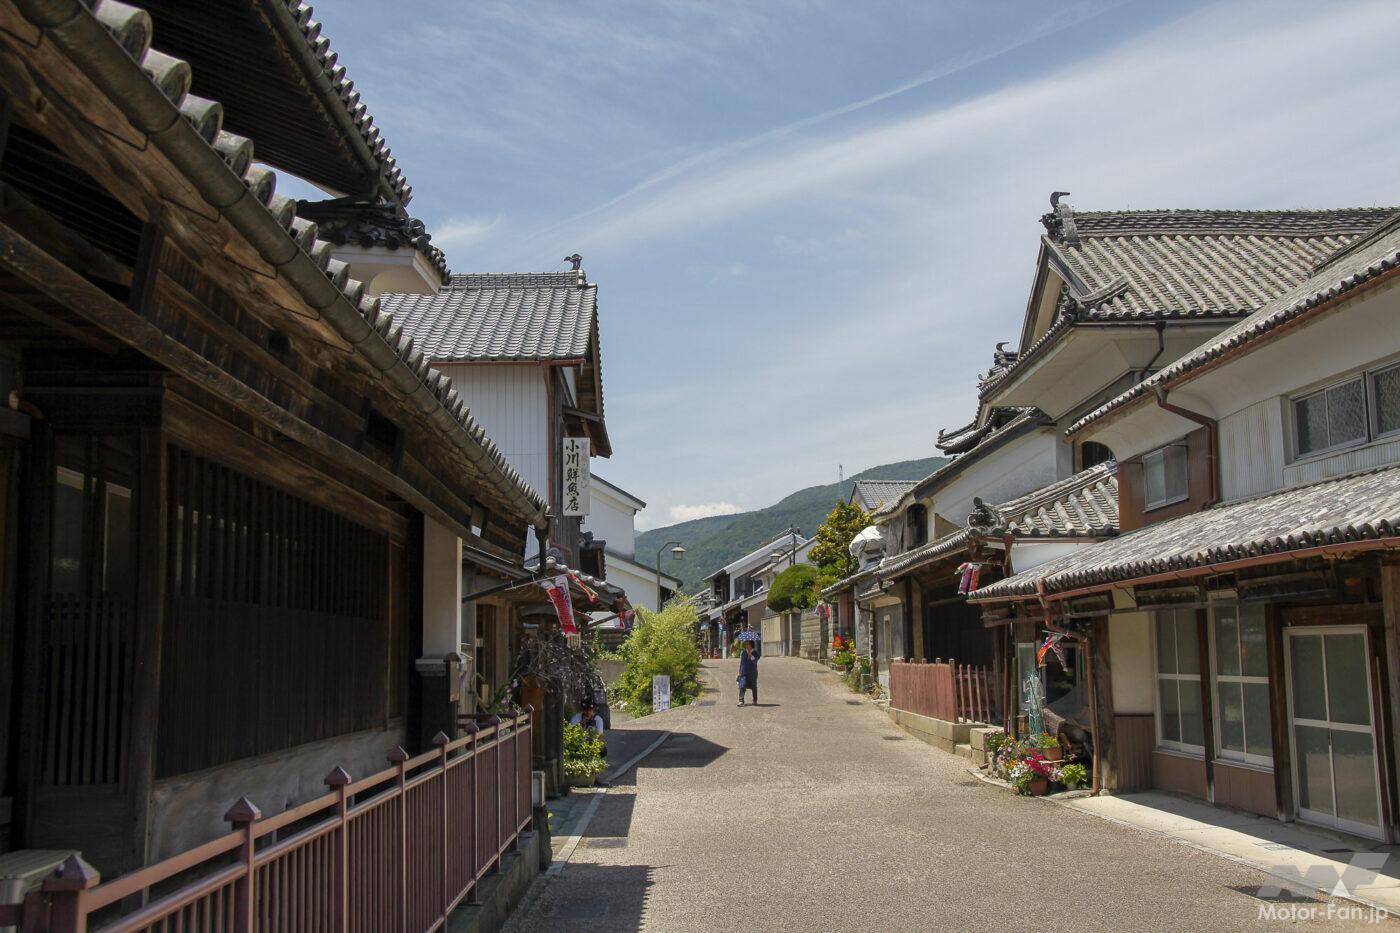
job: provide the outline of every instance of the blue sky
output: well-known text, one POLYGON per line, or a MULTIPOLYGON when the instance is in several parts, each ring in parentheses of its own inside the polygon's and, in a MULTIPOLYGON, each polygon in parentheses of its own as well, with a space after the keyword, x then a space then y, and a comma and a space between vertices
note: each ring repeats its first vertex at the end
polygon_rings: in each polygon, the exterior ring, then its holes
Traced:
POLYGON ((967 422, 995 341, 1017 338, 1050 191, 1067 189, 1076 208, 1366 206, 1400 201, 1400 121, 1395 120, 1400 3, 937 2, 803 2, 799 0, 623 0, 608 3, 416 2, 387 7, 378 0, 326 0, 316 12, 414 187, 410 211, 424 220, 456 272, 554 270, 575 250, 599 288, 606 409, 615 455, 594 470, 651 503, 642 526, 769 503, 790 491, 885 462, 933 455, 936 430, 967 422))

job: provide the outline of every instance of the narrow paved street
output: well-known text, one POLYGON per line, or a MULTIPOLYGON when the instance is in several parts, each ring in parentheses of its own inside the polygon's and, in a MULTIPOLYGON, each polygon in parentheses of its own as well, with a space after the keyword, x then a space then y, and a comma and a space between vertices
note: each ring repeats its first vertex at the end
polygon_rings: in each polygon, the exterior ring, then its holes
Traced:
MULTIPOLYGON (((1018 798, 973 778, 964 761, 909 738, 876 709, 846 691, 833 674, 809 661, 769 658, 761 662, 760 707, 737 708, 733 686, 736 662, 705 662, 710 689, 701 703, 628 724, 627 730, 672 730, 672 737, 604 793, 567 866, 539 880, 508 929, 515 931, 765 931, 1006 929, 1258 929, 1260 901, 1247 892, 1268 879, 1256 870, 1041 800, 1018 798)), ((1353 925, 1332 919, 1324 926, 1341 930, 1353 925)))

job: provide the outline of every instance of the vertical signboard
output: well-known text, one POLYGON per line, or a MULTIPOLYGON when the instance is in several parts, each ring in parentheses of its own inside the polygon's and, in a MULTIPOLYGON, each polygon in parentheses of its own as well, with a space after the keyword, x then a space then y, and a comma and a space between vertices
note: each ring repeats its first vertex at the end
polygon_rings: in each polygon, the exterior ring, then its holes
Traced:
POLYGON ((671 706, 671 685, 669 675, 654 675, 653 680, 653 699, 652 708, 654 712, 669 710, 671 706))
POLYGON ((589 512, 590 458, 589 438, 568 437, 563 439, 562 473, 563 481, 563 502, 562 515, 567 516, 587 516, 589 512))

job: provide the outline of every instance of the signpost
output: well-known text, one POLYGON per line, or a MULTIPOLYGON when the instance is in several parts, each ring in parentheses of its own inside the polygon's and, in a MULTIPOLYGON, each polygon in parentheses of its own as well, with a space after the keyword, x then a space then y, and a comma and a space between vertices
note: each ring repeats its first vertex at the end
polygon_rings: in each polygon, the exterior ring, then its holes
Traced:
POLYGON ((671 706, 671 687, 669 675, 654 675, 653 680, 653 699, 652 706, 653 712, 669 710, 671 706))

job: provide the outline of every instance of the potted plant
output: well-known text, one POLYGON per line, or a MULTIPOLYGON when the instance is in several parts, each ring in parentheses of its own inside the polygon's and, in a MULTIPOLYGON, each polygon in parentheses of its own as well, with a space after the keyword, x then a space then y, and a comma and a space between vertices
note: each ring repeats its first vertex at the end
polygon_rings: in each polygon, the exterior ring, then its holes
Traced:
POLYGON ((1088 774, 1086 769, 1082 764, 1070 763, 1060 767, 1057 774, 1057 780, 1069 790, 1077 790, 1088 782, 1088 774))
POLYGON ((1010 782, 1020 794, 1031 796, 1044 796, 1048 791, 1052 767, 1038 750, 1029 751, 1012 765, 1009 774, 1010 782))
POLYGON ((580 725, 569 724, 564 726, 564 775, 571 787, 587 787, 595 784, 598 775, 606 769, 606 762, 603 755, 603 739, 599 734, 580 725))
POLYGON ((1035 738, 1035 745, 1042 753, 1046 761, 1060 761, 1063 757, 1063 751, 1056 736, 1047 732, 1042 732, 1035 738))

